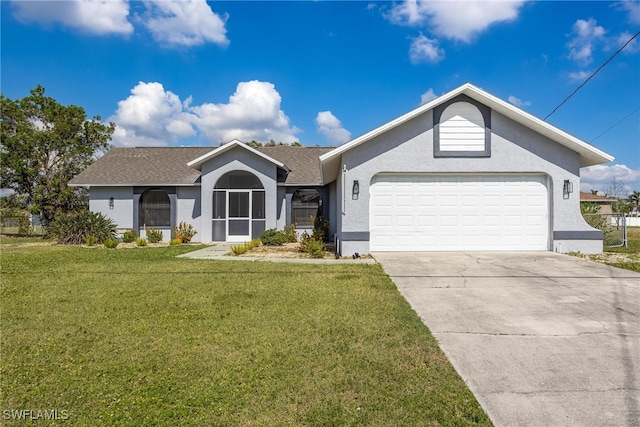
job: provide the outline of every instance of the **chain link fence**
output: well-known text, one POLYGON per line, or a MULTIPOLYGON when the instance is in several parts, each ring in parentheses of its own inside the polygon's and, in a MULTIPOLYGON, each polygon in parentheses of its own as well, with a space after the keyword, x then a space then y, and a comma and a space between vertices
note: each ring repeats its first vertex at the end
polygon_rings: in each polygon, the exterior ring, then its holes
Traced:
POLYGON ((608 214, 595 213, 593 214, 583 214, 585 221, 594 228, 604 231, 604 239, 603 241, 604 247, 627 247, 627 223, 625 214, 618 213, 608 214))
POLYGON ((38 216, 34 216, 27 214, 22 215, 10 216, 4 216, 0 217, 0 234, 9 235, 40 235, 44 234, 44 229, 38 216))

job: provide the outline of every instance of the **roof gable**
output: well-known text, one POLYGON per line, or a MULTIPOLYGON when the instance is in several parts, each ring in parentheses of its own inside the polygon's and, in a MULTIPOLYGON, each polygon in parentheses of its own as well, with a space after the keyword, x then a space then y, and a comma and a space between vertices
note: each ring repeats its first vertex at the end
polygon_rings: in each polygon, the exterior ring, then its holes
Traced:
POLYGON ((240 147, 270 162, 283 169, 287 169, 283 163, 263 153, 236 139, 231 141, 187 163, 187 166, 195 169, 200 170, 204 163, 236 147, 240 147))
POLYGON ((348 142, 330 152, 325 154, 320 157, 323 173, 326 178, 335 174, 339 167, 339 159, 342 154, 381 135, 438 106, 460 95, 466 95, 518 123, 578 153, 581 167, 604 163, 612 161, 614 157, 544 121, 522 110, 517 107, 482 90, 469 83, 467 83, 435 99, 348 142))

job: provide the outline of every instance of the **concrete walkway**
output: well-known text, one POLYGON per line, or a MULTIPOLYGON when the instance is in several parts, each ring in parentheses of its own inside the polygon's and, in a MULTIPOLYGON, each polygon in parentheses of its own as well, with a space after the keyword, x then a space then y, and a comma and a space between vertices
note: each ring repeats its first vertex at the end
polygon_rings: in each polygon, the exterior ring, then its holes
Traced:
POLYGON ((477 398, 496 426, 640 426, 640 274, 573 257, 547 252, 521 253, 373 253, 439 342, 446 355, 477 398))
POLYGON ((264 262, 294 263, 301 264, 318 264, 322 265, 339 264, 375 264, 376 262, 374 258, 354 259, 323 259, 301 258, 258 257, 244 256, 235 256, 231 255, 231 246, 234 244, 226 243, 220 243, 199 250, 183 254, 177 257, 196 259, 221 260, 225 261, 264 262))

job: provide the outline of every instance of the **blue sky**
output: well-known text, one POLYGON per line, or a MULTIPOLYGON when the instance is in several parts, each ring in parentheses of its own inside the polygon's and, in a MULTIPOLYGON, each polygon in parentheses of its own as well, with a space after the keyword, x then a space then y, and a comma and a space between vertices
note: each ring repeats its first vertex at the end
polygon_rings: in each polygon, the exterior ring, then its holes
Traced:
MULTIPOLYGON (((640 29, 640 2, 550 1, 405 2, 331 1, 215 1, 68 1, 1 1, 1 92, 10 99, 23 98, 38 84, 44 85, 47 94, 60 102, 84 107, 88 115, 115 122, 118 127, 112 142, 116 146, 205 145, 216 146, 231 139, 292 142, 299 141, 305 145, 339 145, 390 120, 468 81, 542 119, 640 29)), ((640 40, 639 36, 547 121, 616 157, 611 163, 582 170, 582 190, 607 190, 613 177, 625 183, 628 190, 640 190, 640 40)))

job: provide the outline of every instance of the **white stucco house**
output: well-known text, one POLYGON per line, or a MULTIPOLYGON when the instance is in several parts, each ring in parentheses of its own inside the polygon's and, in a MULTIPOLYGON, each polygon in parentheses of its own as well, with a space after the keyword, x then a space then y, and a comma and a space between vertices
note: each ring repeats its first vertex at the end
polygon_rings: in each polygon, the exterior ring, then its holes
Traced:
POLYGON ((193 241, 210 242, 236 242, 258 237, 264 229, 284 227, 296 222, 298 229, 312 226, 310 216, 321 215, 328 218, 341 255, 378 251, 535 250, 593 253, 602 252, 602 232, 586 225, 579 211, 580 168, 614 160, 609 154, 472 85, 467 83, 337 148, 283 146, 254 148, 235 140, 217 147, 114 148, 71 181, 70 185, 90 187, 90 209, 107 215, 121 228, 143 230, 148 227, 163 229, 168 240, 173 226, 182 221, 192 224, 198 232, 193 241))

